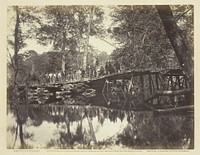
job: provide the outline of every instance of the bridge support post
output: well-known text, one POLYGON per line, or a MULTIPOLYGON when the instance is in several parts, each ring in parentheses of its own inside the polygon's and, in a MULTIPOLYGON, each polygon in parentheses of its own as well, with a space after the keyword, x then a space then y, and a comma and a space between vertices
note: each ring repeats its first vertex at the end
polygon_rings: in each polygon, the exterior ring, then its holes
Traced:
POLYGON ((143 75, 140 75, 140 83, 141 91, 142 103, 144 103, 145 96, 144 87, 144 79, 143 75))
MULTIPOLYGON (((159 80, 159 75, 157 74, 155 75, 156 81, 156 87, 158 92, 160 90, 159 86, 159 82, 158 78, 159 80)), ((160 98, 158 96, 157 100, 157 104, 160 105, 160 98)))
MULTIPOLYGON (((151 74, 149 74, 149 92, 150 96, 151 96, 153 92, 152 87, 152 81, 151 74)), ((151 104, 153 104, 153 101, 151 101, 151 104)))

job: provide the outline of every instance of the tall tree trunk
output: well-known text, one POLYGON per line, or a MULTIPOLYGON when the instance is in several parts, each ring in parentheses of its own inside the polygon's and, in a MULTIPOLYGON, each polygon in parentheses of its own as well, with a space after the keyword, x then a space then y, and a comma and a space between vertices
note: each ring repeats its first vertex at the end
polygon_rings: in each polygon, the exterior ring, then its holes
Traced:
POLYGON ((18 60, 19 44, 19 37, 18 39, 19 33, 19 22, 20 24, 19 15, 19 11, 18 6, 15 7, 16 15, 16 22, 14 36, 14 64, 15 68, 14 73, 15 71, 14 80, 14 88, 17 84, 18 68, 18 60))
POLYGON ((85 43, 85 50, 83 58, 83 67, 86 71, 87 58, 87 54, 89 50, 89 38, 90 34, 91 24, 94 12, 95 8, 93 5, 90 10, 89 21, 88 23, 87 36, 85 43))
POLYGON ((170 6, 166 5, 159 5, 157 6, 156 7, 158 12, 164 26, 166 33, 167 34, 170 41, 178 59, 181 67, 182 67, 182 69, 190 81, 191 80, 193 79, 193 60, 192 60, 190 52, 184 40, 174 19, 170 6))
POLYGON ((66 34, 65 29, 63 33, 63 37, 62 40, 63 38, 62 42, 62 46, 61 51, 62 49, 61 53, 62 51, 62 72, 64 76, 64 81, 66 77, 66 67, 65 69, 66 61, 66 55, 65 51, 66 45, 66 34))
POLYGON ((23 136, 23 127, 21 123, 19 125, 19 135, 22 149, 25 149, 26 147, 26 146, 23 136))

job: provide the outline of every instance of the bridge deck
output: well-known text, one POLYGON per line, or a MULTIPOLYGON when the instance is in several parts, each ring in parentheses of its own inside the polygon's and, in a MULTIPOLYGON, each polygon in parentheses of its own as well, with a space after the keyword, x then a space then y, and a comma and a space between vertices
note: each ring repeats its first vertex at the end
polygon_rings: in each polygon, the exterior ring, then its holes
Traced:
POLYGON ((80 80, 65 82, 63 83, 66 84, 71 84, 83 82, 89 82, 105 80, 107 79, 108 80, 125 79, 129 79, 133 76, 137 76, 148 75, 154 74, 171 75, 184 75, 182 71, 183 70, 177 69, 167 69, 163 70, 141 70, 143 71, 137 70, 129 70, 124 72, 116 73, 111 74, 102 76, 100 77, 90 78, 92 79, 87 78, 80 80))
MULTIPOLYGON (((134 70, 97 77, 90 79, 84 79, 77 81, 70 81, 66 82, 54 83, 42 85, 29 86, 29 90, 33 90, 32 98, 38 98, 40 101, 41 94, 50 95, 50 99, 59 97, 59 99, 64 98, 62 99, 66 100, 68 95, 71 95, 76 98, 76 96, 82 96, 86 93, 88 89, 93 89, 96 91, 92 91, 92 95, 103 95, 103 99, 106 103, 101 102, 102 106, 122 108, 126 109, 130 108, 136 110, 146 109, 150 107, 154 107, 154 109, 165 108, 165 109, 174 108, 174 105, 179 107, 191 104, 193 91, 191 89, 188 83, 188 79, 187 78, 180 69, 169 69, 167 70, 141 70, 143 71, 134 70), (47 93, 46 91, 51 92, 47 93)), ((19 89, 23 90, 26 86, 23 86, 19 89)))

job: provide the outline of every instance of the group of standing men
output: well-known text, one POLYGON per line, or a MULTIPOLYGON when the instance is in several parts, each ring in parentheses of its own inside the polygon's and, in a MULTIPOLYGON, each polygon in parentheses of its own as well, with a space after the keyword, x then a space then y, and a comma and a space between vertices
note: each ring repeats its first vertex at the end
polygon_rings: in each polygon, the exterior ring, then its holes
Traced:
POLYGON ((106 66, 101 65, 100 66, 97 58, 95 65, 93 66, 88 65, 86 68, 86 72, 83 68, 81 71, 81 78, 91 78, 107 75, 115 73, 117 73, 121 72, 121 68, 119 63, 116 60, 113 65, 111 62, 112 61, 107 61, 105 65, 106 66))
POLYGON ((120 65, 116 60, 114 64, 112 64, 109 60, 108 63, 107 61, 105 67, 106 75, 116 73, 122 72, 121 71, 120 65))
POLYGON ((67 74, 65 73, 64 75, 62 72, 50 73, 43 74, 38 76, 38 82, 40 82, 44 84, 47 83, 53 83, 66 81, 81 80, 85 78, 93 78, 98 77, 115 73, 117 73, 121 72, 121 68, 119 63, 116 60, 115 62, 107 61, 105 65, 99 65, 99 61, 100 60, 96 59, 95 65, 88 65, 85 70, 83 69, 76 70, 72 71, 67 74))
POLYGON ((111 74, 116 73, 117 73, 121 72, 121 68, 119 63, 118 63, 116 60, 114 64, 111 63, 111 61, 107 61, 104 67, 102 66, 100 66, 97 70, 97 76, 102 76, 111 74))

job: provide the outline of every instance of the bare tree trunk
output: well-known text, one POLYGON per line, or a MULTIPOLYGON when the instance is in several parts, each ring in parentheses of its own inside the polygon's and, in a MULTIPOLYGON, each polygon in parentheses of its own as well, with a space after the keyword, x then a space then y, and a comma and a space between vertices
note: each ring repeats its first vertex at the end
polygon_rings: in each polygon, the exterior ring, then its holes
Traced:
POLYGON ((83 60, 83 67, 85 71, 86 69, 87 59, 87 55, 89 48, 88 49, 89 45, 89 38, 90 34, 91 24, 94 12, 95 8, 93 5, 90 10, 89 20, 87 32, 87 37, 85 43, 85 50, 83 60))
POLYGON ((15 7, 16 15, 16 23, 15 27, 14 40, 14 64, 15 68, 14 73, 15 71, 14 80, 14 88, 17 84, 18 68, 18 59, 19 43, 19 37, 18 39, 19 33, 19 21, 20 23, 19 16, 19 11, 18 6, 15 7))
POLYGON ((62 54, 62 72, 64 76, 64 78, 62 78, 62 83, 64 79, 65 82, 66 78, 66 67, 65 69, 66 61, 66 50, 65 52, 66 44, 66 33, 64 29, 63 33, 62 42, 62 46, 61 50, 62 54))
POLYGON ((160 5, 156 6, 158 12, 164 26, 166 32, 175 52, 181 66, 184 72, 188 78, 189 79, 191 80, 193 76, 193 60, 192 60, 190 52, 185 42, 183 37, 182 37, 178 27, 174 19, 170 6, 166 5, 160 5))
POLYGON ((19 133, 21 145, 21 146, 24 150, 26 147, 26 146, 23 136, 23 127, 21 123, 19 125, 19 133))

